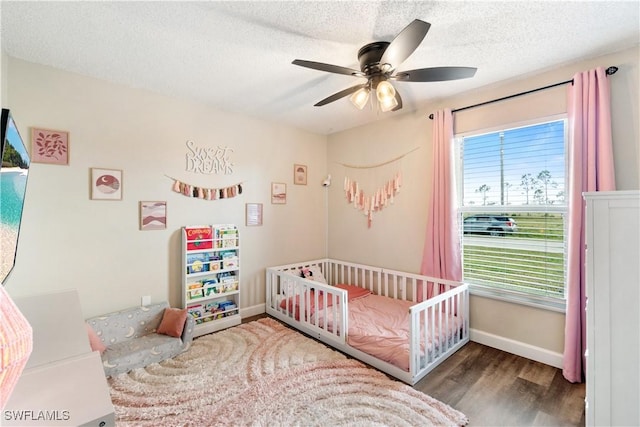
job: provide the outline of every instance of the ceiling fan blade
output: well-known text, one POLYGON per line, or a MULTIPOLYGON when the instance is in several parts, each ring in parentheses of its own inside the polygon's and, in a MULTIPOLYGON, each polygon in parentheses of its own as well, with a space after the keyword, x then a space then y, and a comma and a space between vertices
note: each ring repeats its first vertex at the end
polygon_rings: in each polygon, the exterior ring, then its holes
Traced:
POLYGON ((431 68, 427 68, 404 71, 396 73, 392 78, 399 81, 418 82, 432 82, 453 80, 469 78, 474 76, 477 70, 476 68, 470 67, 435 67, 431 68))
POLYGON ((364 88, 368 86, 368 84, 361 84, 346 89, 336 93, 318 102, 313 106, 322 106, 335 101, 351 94, 355 92, 360 89, 364 88))
POLYGON ((415 51, 426 35, 431 25, 432 24, 416 19, 401 31, 391 42, 383 54, 380 60, 380 64, 390 64, 394 69, 403 62, 415 51))
POLYGON ((402 99, 398 90, 396 88, 396 91, 395 98, 397 102, 397 106, 396 106, 390 111, 396 111, 400 110, 403 106, 402 99))
POLYGON ((365 77, 365 74, 362 72, 357 70, 339 66, 324 63, 295 59, 292 64, 304 67, 322 71, 340 74, 357 76, 358 77, 365 77))

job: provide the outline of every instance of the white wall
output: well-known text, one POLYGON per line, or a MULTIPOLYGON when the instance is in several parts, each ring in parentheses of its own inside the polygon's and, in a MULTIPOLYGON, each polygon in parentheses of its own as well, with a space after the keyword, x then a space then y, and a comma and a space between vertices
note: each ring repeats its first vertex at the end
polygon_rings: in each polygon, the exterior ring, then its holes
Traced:
POLYGON ((9 104, 23 137, 29 141, 29 128, 33 126, 70 131, 70 165, 31 164, 16 266, 5 286, 13 297, 71 288, 78 289, 85 318, 139 304, 141 295, 151 295, 152 301, 169 300, 174 307, 180 305, 180 226, 197 224, 232 223, 240 225, 242 308, 264 305, 264 270, 266 266, 322 257, 326 254, 326 209, 324 189, 319 185, 326 172, 326 137, 211 109, 205 106, 89 78, 8 57, 8 94, 9 104), (203 147, 229 146, 233 149, 234 172, 230 175, 203 175, 186 171, 187 139, 203 147), (123 201, 90 201, 90 171, 92 167, 123 169, 123 201), (199 186, 218 188, 243 182, 243 194, 231 199, 212 201, 188 198, 171 190, 173 181, 165 175, 199 186), (138 202, 154 200, 167 201, 168 222, 166 231, 140 231, 138 202), (264 204, 264 226, 245 227, 245 206, 247 202, 264 204), (287 204, 273 206, 270 201, 271 182, 287 183, 287 204), (293 185, 293 163, 307 164, 309 173, 307 186, 293 185))
MULTIPOLYGON (((454 98, 443 100, 419 111, 396 116, 373 124, 330 135, 328 147, 328 167, 335 180, 329 193, 329 257, 415 272, 419 272, 423 253, 431 160, 431 139, 432 121, 427 118, 429 114, 444 107, 459 108, 571 79, 575 73, 600 66, 618 66, 620 71, 610 77, 614 150, 617 185, 620 190, 640 188, 639 73, 639 47, 503 83, 454 98), (404 184, 394 204, 374 216, 372 228, 368 228, 364 217, 346 202, 342 185, 345 175, 358 180, 366 192, 370 192, 386 180, 396 169, 403 172, 404 184), (380 168, 363 170, 344 168, 340 163, 366 165, 379 164, 409 151, 415 147, 421 148, 391 165, 380 168)), ((564 338, 564 314, 481 297, 473 296, 471 303, 471 328, 481 336, 497 336, 557 354, 563 352, 564 338)), ((456 131, 460 132, 516 122, 529 118, 566 112, 566 86, 552 89, 454 114, 456 131)))

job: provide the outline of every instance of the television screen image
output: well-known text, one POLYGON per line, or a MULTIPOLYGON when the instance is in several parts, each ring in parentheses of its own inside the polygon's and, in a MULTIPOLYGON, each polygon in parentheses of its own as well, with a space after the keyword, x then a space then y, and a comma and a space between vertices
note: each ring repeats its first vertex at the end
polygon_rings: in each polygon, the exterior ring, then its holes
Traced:
POLYGON ((4 283, 14 267, 24 203, 30 160, 29 155, 9 110, 2 108, 1 125, 1 146, 2 162, 0 168, 0 283, 4 283))

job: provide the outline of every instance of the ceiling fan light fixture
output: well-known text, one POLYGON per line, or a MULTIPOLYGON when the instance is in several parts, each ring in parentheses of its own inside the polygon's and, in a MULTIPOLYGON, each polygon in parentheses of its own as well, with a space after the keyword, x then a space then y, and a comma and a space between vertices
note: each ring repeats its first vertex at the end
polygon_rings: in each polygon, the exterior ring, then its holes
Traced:
POLYGON ((313 105, 322 106, 349 96, 352 103, 358 108, 362 110, 369 100, 373 106, 373 99, 372 91, 376 92, 378 111, 386 112, 391 111, 397 111, 403 108, 403 99, 388 80, 411 82, 431 82, 455 80, 469 78, 475 76, 476 68, 450 66, 423 68, 406 71, 396 71, 398 66, 404 62, 418 47, 431 27, 430 23, 418 19, 414 20, 395 36, 391 42, 385 41, 379 41, 366 44, 358 52, 358 58, 360 70, 324 63, 297 59, 293 61, 294 65, 331 73, 347 75, 367 79, 366 83, 350 87, 334 94, 313 105))
POLYGON ((384 101, 380 101, 379 103, 380 109, 382 112, 386 112, 391 111, 397 106, 398 106, 398 102, 395 97, 390 98, 386 98, 384 101))
POLYGON ((390 82, 386 80, 382 80, 377 84, 376 89, 376 94, 378 101, 379 107, 382 112, 387 112, 393 110, 398 104, 396 97, 396 90, 390 82))
POLYGON ((351 95, 350 100, 358 109, 362 110, 367 103, 370 93, 369 89, 365 87, 358 90, 351 95))
POLYGON ((381 104, 385 104, 390 103, 390 100, 395 98, 396 92, 394 87, 386 80, 384 80, 379 82, 376 88, 376 92, 378 100, 381 104))

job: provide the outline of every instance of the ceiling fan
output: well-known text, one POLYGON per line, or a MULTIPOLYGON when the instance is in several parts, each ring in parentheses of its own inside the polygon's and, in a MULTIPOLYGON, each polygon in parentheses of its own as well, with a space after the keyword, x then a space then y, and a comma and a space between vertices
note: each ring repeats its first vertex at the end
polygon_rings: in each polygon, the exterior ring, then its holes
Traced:
POLYGON ((388 80, 411 82, 432 82, 454 80, 473 77, 478 69, 470 67, 438 67, 426 68, 404 71, 396 71, 396 68, 412 54, 426 36, 431 24, 417 19, 406 27, 390 42, 379 41, 367 44, 358 51, 358 57, 361 71, 345 67, 318 62, 296 59, 292 64, 322 71, 359 77, 366 78, 368 82, 350 87, 334 94, 318 102, 313 106, 322 106, 350 95, 351 102, 361 110, 366 104, 371 91, 375 91, 380 108, 383 112, 390 111, 396 111, 402 108, 402 98, 388 80))

